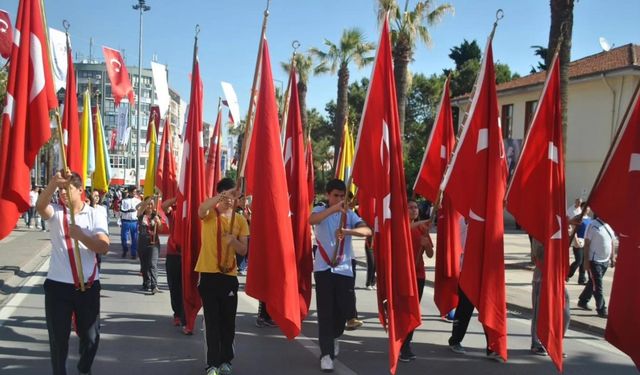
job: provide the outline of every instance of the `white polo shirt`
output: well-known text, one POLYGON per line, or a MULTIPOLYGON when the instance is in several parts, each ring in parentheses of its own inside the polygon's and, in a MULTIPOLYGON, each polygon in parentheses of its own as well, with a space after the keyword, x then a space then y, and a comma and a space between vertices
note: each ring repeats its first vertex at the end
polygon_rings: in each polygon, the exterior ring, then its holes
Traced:
POLYGON ((38 192, 32 190, 32 191, 29 192, 30 206, 31 207, 35 207, 39 195, 38 192))
POLYGON ((123 199, 121 205, 120 209, 121 213, 121 220, 137 220, 137 213, 136 209, 137 205, 141 203, 141 200, 135 197, 127 198, 123 199), (124 212, 132 209, 135 211, 129 212, 124 212))
POLYGON ((608 262, 611 256, 615 234, 609 225, 598 220, 593 220, 586 229, 585 238, 590 240, 589 253, 590 261, 601 262, 608 262))
MULTIPOLYGON (((51 243, 52 247, 51 252, 50 265, 47 278, 56 281, 70 284, 74 284, 74 281, 66 242, 64 238, 63 221, 63 209, 61 205, 55 204, 51 204, 54 210, 53 216, 47 221, 50 231, 51 243)), ((75 215, 75 222, 83 231, 86 235, 95 235, 101 233, 108 236, 108 223, 105 215, 84 203, 82 210, 75 215)), ((96 266, 96 257, 94 252, 89 250, 80 240, 78 244, 80 254, 85 282, 88 281, 95 268, 96 272, 94 280, 99 280, 99 272, 96 266)), ((67 209, 67 219, 69 224, 71 224, 70 210, 67 209)), ((72 238, 71 246, 74 242, 72 238)))
MULTIPOLYGON (((329 259, 333 259, 335 251, 338 251, 336 238, 335 234, 340 225, 342 213, 336 212, 326 217, 322 222, 314 225, 315 239, 320 247, 321 245, 329 259)), ((343 257, 336 267, 331 267, 322 257, 320 248, 317 249, 314 262, 314 272, 320 272, 330 269, 332 273, 339 274, 344 276, 353 277, 352 262, 353 253, 352 244, 352 236, 345 236, 344 241, 344 250, 343 257)), ((357 214, 350 210, 346 214, 346 223, 345 227, 351 229, 356 228, 359 224, 364 222, 357 214)), ((329 208, 318 206, 313 208, 313 213, 321 212, 329 208)))

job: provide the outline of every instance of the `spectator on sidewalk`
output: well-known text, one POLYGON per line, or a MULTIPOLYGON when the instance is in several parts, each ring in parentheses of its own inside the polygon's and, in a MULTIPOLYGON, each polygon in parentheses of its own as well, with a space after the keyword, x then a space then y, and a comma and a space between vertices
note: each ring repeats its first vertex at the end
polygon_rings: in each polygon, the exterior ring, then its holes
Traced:
POLYGON ((318 247, 314 263, 314 274, 316 286, 316 298, 318 319, 319 341, 321 353, 320 366, 322 371, 332 372, 334 367, 333 360, 339 354, 338 339, 343 333, 347 320, 351 318, 352 311, 350 307, 354 298, 352 259, 353 257, 352 236, 364 237, 372 235, 372 231, 360 217, 344 205, 346 190, 345 182, 334 178, 327 183, 326 190, 328 197, 328 207, 314 207, 309 220, 313 226, 318 247), (346 213, 346 221, 344 227, 340 227, 342 213, 346 213))
POLYGON ((137 206, 138 230, 138 248, 142 275, 143 279, 142 290, 146 291, 153 295, 161 291, 158 288, 158 270, 157 266, 160 249, 160 244, 158 232, 162 223, 156 209, 155 201, 151 197, 147 197, 137 206))
POLYGON ((127 243, 128 237, 131 239, 130 252, 131 259, 136 259, 137 255, 138 233, 138 221, 136 208, 141 202, 139 198, 137 198, 137 188, 132 186, 128 190, 128 197, 122 200, 120 208, 122 225, 121 230, 122 258, 126 257, 129 250, 127 243))
MULTIPOLYGON (((531 333, 531 353, 542 356, 546 356, 547 352, 540 340, 537 333, 538 310, 540 295, 540 291, 542 279, 542 270, 544 263, 544 246, 538 241, 532 238, 532 257, 536 266, 533 273, 532 284, 532 310, 531 333)), ((563 315, 564 313, 564 335, 568 330, 571 317, 569 295, 565 284, 564 292, 565 296, 563 315)))
POLYGON ((74 314, 76 331, 79 337, 79 350, 80 356, 77 369, 80 374, 90 374, 92 364, 97 353, 100 335, 100 291, 99 272, 95 259, 95 254, 107 254, 109 245, 108 226, 104 217, 91 207, 82 202, 82 178, 76 173, 71 173, 66 179, 58 172, 37 200, 36 207, 41 216, 49 223, 51 242, 51 256, 48 274, 44 286, 46 323, 48 332, 53 375, 67 374, 66 364, 72 320, 74 314), (85 290, 80 290, 79 273, 75 271, 74 247, 73 240, 77 241, 80 257, 78 261, 82 266, 85 290), (61 205, 49 203, 56 189, 61 189, 61 205), (75 225, 71 223, 71 209, 75 216, 75 225))
MULTIPOLYGON (((423 254, 426 254, 428 258, 432 258, 434 254, 434 250, 433 243, 429 235, 430 220, 418 220, 420 217, 420 212, 417 201, 410 199, 408 201, 408 213, 411 224, 411 244, 414 256, 416 271, 417 286, 419 301, 421 301, 425 284, 426 276, 423 254)), ((416 355, 412 352, 411 345, 411 341, 413 337, 413 331, 411 331, 403 343, 400 352, 399 361, 404 362, 408 362, 416 359, 416 355)))
MULTIPOLYGON (((100 194, 97 190, 93 190, 91 193, 91 197, 90 206, 100 214, 104 216, 105 221, 108 223, 108 216, 106 208, 102 205, 100 203, 100 194)), ((101 267, 101 258, 102 258, 100 254, 97 254, 96 257, 99 270, 101 267)))
POLYGON ((584 215, 580 217, 580 213, 569 221, 571 225, 575 225, 575 234, 572 240, 571 245, 574 256, 574 262, 571 263, 566 281, 568 282, 573 276, 577 270, 579 271, 578 284, 582 285, 586 283, 586 274, 584 266, 584 240, 586 229, 592 220, 590 216, 591 212, 590 207, 586 206, 586 203, 582 203, 580 212, 584 209, 584 215))
POLYGON ((238 286, 236 254, 246 255, 248 242, 249 228, 244 216, 236 215, 232 227, 233 202, 237 194, 234 181, 229 178, 222 178, 216 186, 217 195, 204 201, 198 209, 198 215, 202 221, 202 243, 199 256, 196 264, 195 271, 200 273, 200 282, 198 288, 202 301, 204 313, 207 351, 206 358, 208 368, 207 375, 231 375, 231 362, 234 357, 235 322, 238 302, 238 286))
POLYGON ((615 268, 616 256, 615 245, 616 239, 615 235, 611 227, 599 218, 595 218, 586 229, 584 251, 584 267, 590 273, 590 278, 579 297, 578 306, 585 310, 593 310, 587 305, 591 298, 595 297, 597 315, 603 318, 608 318, 607 309, 603 293, 603 278, 610 264, 615 268))
MULTIPOLYGON (((40 218, 40 227, 42 232, 45 232, 46 230, 46 223, 42 216, 37 213, 37 211, 36 210, 36 214, 38 214, 40 218)), ((44 190, 42 187, 38 188, 38 199, 44 190)))
POLYGON ((573 205, 571 205, 567 208, 566 215, 569 220, 570 220, 577 216, 581 214, 583 202, 581 198, 576 198, 573 205))
POLYGON ((366 281, 365 287, 369 290, 376 290, 376 280, 375 259, 373 246, 373 238, 370 236, 365 238, 364 246, 367 264, 366 281))
MULTIPOLYGON (((32 228, 32 220, 36 220, 35 215, 36 213, 36 203, 38 199, 38 196, 37 187, 34 185, 29 193, 29 202, 30 206, 29 206, 26 217, 26 223, 28 228, 32 228)), ((37 220, 35 226, 38 227, 37 222, 37 220)))

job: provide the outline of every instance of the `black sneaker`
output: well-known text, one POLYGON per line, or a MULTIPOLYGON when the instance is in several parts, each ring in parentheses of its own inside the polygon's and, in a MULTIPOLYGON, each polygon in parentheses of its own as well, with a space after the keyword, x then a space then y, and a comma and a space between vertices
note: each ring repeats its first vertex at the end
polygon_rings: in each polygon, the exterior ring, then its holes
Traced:
POLYGON ((599 317, 604 318, 608 318, 608 312, 605 310, 601 310, 603 311, 598 311, 597 314, 599 317))
POLYGON ((405 352, 401 352, 399 357, 399 361, 404 362, 409 362, 414 360, 418 357, 410 350, 409 350, 405 352))
POLYGON ((587 302, 583 302, 579 301, 577 305, 579 307, 584 310, 591 311, 592 311, 592 308, 588 306, 587 302))
POLYGON ((541 356, 547 356, 548 354, 546 350, 541 346, 535 346, 537 347, 532 347, 531 350, 532 353, 541 356))

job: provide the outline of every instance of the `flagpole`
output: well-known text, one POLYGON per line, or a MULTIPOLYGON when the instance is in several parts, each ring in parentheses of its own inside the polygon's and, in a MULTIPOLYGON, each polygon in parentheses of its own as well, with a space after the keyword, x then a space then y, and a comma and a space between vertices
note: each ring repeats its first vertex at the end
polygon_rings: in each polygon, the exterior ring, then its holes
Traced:
POLYGON ((240 158, 237 176, 236 179, 236 185, 240 186, 244 177, 247 156, 253 129, 253 113, 255 105, 255 98, 257 90, 258 78, 261 67, 260 63, 263 51, 263 41, 265 37, 268 17, 269 15, 269 10, 270 0, 267 0, 267 6, 263 14, 263 20, 256 63, 255 67, 248 112, 246 117, 244 134, 242 147, 240 153, 240 158))
MULTIPOLYGON (((292 76, 293 75, 289 74, 287 89, 284 95, 284 104, 282 117, 281 136, 281 145, 283 149, 285 146, 284 144, 285 140, 286 130, 288 119, 289 104, 290 100, 292 80, 292 76)), ((292 43, 293 51, 289 68, 290 70, 295 69, 295 58, 297 50, 301 44, 295 39, 292 43)))
MULTIPOLYGON (((60 154, 63 166, 64 176, 69 178, 70 171, 67 163, 66 152, 60 118, 59 109, 55 110, 55 116, 57 124, 57 131, 60 144, 60 154)), ((83 293, 85 290, 84 277, 78 240, 74 238, 74 249, 73 249, 78 279, 79 279, 80 289, 83 293)), ((69 35, 68 31, 70 27, 70 23, 66 20, 63 20, 63 26, 65 30, 66 38, 67 50, 70 51, 69 35)), ((75 225, 75 217, 73 201, 69 199, 70 216, 72 225, 75 225)), ((67 192, 67 197, 70 197, 69 190, 70 183, 67 183, 65 189, 67 192)))
MULTIPOLYGON (((494 23, 490 34, 488 39, 487 46, 492 40, 494 36, 499 21, 504 18, 504 12, 501 8, 496 11, 496 18, 494 23)), ((454 147, 453 155, 446 167, 443 176, 443 181, 448 180, 448 176, 449 170, 455 160, 455 156, 458 149, 458 144, 454 147)), ((460 143, 459 142, 459 138, 463 135, 465 127, 469 112, 464 114, 464 118, 462 122, 462 126, 459 127, 457 136, 456 137, 456 143, 460 143)), ((471 104, 473 104, 473 101, 477 87, 478 81, 482 72, 482 70, 476 78, 471 92, 469 97, 471 98, 471 104)), ((442 181, 440 187, 438 194, 437 202, 437 206, 441 204, 443 192, 442 185, 442 181)), ((482 67, 487 63, 483 60, 482 67)))
MULTIPOLYGON (((267 6, 263 13, 263 20, 259 45, 254 74, 250 98, 249 108, 247 114, 245 122, 245 128, 242 145, 240 152, 240 159, 238 167, 238 171, 236 177, 236 191, 244 191, 244 176, 248 151, 253 130, 253 115, 255 104, 255 99, 257 92, 257 86, 259 73, 261 69, 260 60, 261 62, 263 51, 263 42, 265 37, 269 10, 270 0, 267 0, 267 6)), ((238 197, 236 196, 233 201, 233 207, 230 225, 230 232, 232 232, 235 221, 236 212, 235 207, 237 203, 238 197)))

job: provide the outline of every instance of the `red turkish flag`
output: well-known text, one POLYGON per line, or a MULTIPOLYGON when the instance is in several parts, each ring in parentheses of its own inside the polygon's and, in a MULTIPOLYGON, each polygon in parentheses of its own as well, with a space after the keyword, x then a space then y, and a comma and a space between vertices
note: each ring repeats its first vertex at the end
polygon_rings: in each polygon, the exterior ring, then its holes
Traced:
POLYGON ((150 112, 149 116, 147 129, 146 134, 146 143, 149 144, 152 135, 151 130, 151 126, 154 125, 155 127, 155 131, 156 137, 159 133, 161 117, 159 106, 155 105, 150 107, 150 112))
POLYGON ((75 74, 71 48, 68 36, 67 39, 67 66, 66 89, 62 122, 63 137, 65 141, 65 148, 68 168, 73 172, 82 174, 82 155, 79 117, 78 102, 78 98, 76 86, 76 78, 75 74))
POLYGON ((0 55, 7 60, 10 56, 13 43, 13 31, 9 13, 7 11, 0 9, 0 55))
POLYGON ((597 215, 605 220, 621 237, 625 236, 640 240, 640 218, 637 214, 640 210, 640 200, 638 196, 640 189, 640 86, 638 86, 631 101, 625 118, 611 147, 608 159, 604 162, 603 170, 591 193, 589 200, 590 206, 597 215))
MULTIPOLYGON (((449 198, 445 196, 441 202, 441 207, 437 212, 438 216, 434 300, 442 317, 447 314, 458 305, 458 283, 461 248, 459 224, 460 216, 453 208, 449 198)), ((432 202, 438 201, 441 182, 455 145, 455 136, 450 99, 450 81, 448 77, 445 83, 437 117, 429 137, 420 170, 414 186, 414 191, 432 202)))
POLYGON ((309 203, 309 207, 313 206, 315 195, 315 178, 314 173, 315 173, 314 169, 313 154, 312 144, 310 134, 307 140, 307 145, 305 155, 305 162, 307 170, 307 187, 309 203))
POLYGON ((629 106, 627 114, 620 128, 603 167, 600 178, 596 183, 588 201, 595 213, 610 225, 619 236, 619 248, 609 306, 609 313, 605 335, 606 340, 630 356, 640 371, 640 347, 636 344, 640 335, 640 325, 628 323, 635 321, 640 314, 640 289, 629 286, 637 285, 637 266, 640 262, 640 221, 637 214, 640 209, 640 200, 638 194, 640 187, 640 85, 638 85, 629 106))
POLYGON ((10 60, 11 62, 7 82, 6 102, 1 116, 0 145, 0 217, 0 239, 4 238, 14 229, 20 212, 26 211, 29 207, 29 193, 31 189, 30 173, 40 148, 48 141, 51 135, 49 117, 49 111, 57 106, 48 53, 48 47, 41 8, 40 0, 24 0, 19 2, 16 26, 16 40, 12 47, 10 60))
POLYGON ((533 119, 529 128, 518 165, 515 170, 506 196, 507 208, 524 230, 544 246, 544 259, 537 265, 542 268, 542 277, 538 309, 538 320, 537 333, 543 345, 559 371, 563 372, 563 354, 565 278, 568 267, 568 250, 569 244, 567 230, 568 226, 565 211, 565 171, 564 167, 559 66, 558 58, 554 58, 533 119))
POLYGON ((173 139, 171 131, 170 116, 168 113, 165 123, 162 137, 159 149, 160 150, 159 155, 156 178, 156 185, 162 193, 163 199, 175 198, 177 193, 178 188, 176 170, 176 162, 173 153, 173 139))
POLYGON ((640 239, 620 235, 618 254, 610 297, 607 323, 605 333, 605 339, 630 357, 639 371, 640 369, 640 346, 636 343, 640 335, 640 326, 632 322, 636 321, 640 313, 640 289, 631 286, 637 285, 637 266, 640 262, 640 239))
POLYGON ((263 49, 260 80, 260 86, 253 133, 260 141, 252 145, 256 155, 260 155, 260 168, 255 168, 254 185, 260 187, 253 192, 251 240, 249 246, 251 262, 256 265, 249 268, 246 284, 246 294, 266 303, 270 315, 288 339, 292 339, 298 335, 301 329, 300 306, 295 248, 292 230, 288 192, 279 131, 278 108, 276 101, 267 41, 263 41, 263 49))
POLYGON ((221 143, 222 111, 220 107, 219 107, 216 121, 207 154, 205 174, 206 186, 206 193, 209 198, 215 195, 215 187, 218 181, 222 178, 221 167, 221 143))
POLYGON ((300 315, 303 320, 308 314, 312 291, 311 275, 313 271, 313 264, 311 244, 311 228, 309 222, 310 210, 308 184, 308 174, 305 156, 304 141, 295 67, 292 66, 290 74, 290 99, 285 134, 284 159, 287 187, 288 187, 292 226, 298 278, 298 288, 300 300, 300 315))
POLYGON ((489 39, 483 60, 469 114, 441 187, 445 195, 450 198, 454 209, 468 219, 468 230, 464 253, 464 264, 460 274, 459 285, 479 312, 479 320, 483 324, 488 335, 488 348, 507 360, 507 330, 504 261, 504 249, 503 202, 507 174, 497 101, 491 39, 489 39))
POLYGON ((377 55, 370 82, 368 95, 362 117, 357 144, 353 172, 353 179, 360 192, 375 200, 375 249, 379 319, 389 333, 389 356, 391 373, 395 373, 400 348, 409 333, 421 324, 421 318, 408 214, 405 178, 403 165, 402 142, 400 134, 388 21, 386 18, 381 33, 377 55))
POLYGON ((196 317, 201 307, 201 300, 197 288, 199 276, 194 270, 199 255, 201 244, 201 222, 197 213, 199 205, 206 199, 205 189, 204 154, 202 135, 203 131, 203 122, 202 118, 203 104, 203 88, 197 55, 197 45, 195 43, 191 85, 190 102, 183 149, 183 155, 180 176, 175 218, 176 222, 176 240, 182 250, 182 268, 183 302, 186 320, 186 329, 193 331, 196 317))
MULTIPOLYGON (((250 136, 250 140, 246 144, 247 151, 246 152, 246 157, 244 161, 245 190, 246 196, 252 196, 254 191, 254 184, 256 169, 256 156, 255 145, 256 141, 255 128, 255 119, 254 121, 254 128, 250 136)), ((245 152, 242 149, 241 152, 245 152)), ((246 137, 246 132, 244 136, 246 137)))
POLYGON ((112 93, 116 107, 120 104, 122 98, 127 97, 131 106, 135 105, 135 100, 134 93, 126 66, 119 51, 105 46, 103 46, 103 51, 107 72, 110 79, 112 93))

